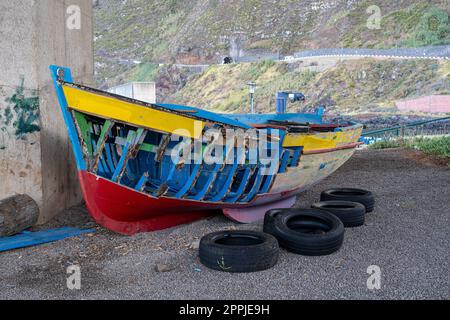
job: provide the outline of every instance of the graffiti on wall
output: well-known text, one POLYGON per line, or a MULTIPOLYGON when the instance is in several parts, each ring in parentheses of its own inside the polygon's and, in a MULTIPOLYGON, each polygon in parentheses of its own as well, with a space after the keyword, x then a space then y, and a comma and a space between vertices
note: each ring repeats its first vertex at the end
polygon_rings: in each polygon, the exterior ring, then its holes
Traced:
POLYGON ((25 88, 24 83, 24 77, 22 76, 19 83, 14 92, 5 99, 6 106, 0 113, 0 129, 5 133, 13 134, 17 138, 23 138, 25 135, 40 131, 39 116, 39 96, 37 90, 29 89, 25 88))

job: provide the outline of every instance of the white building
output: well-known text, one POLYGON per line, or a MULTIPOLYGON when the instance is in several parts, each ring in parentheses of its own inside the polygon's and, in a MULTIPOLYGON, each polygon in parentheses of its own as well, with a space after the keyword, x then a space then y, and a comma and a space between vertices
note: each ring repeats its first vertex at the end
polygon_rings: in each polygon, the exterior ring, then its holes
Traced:
POLYGON ((132 82, 126 84, 113 87, 107 90, 108 92, 139 100, 150 103, 156 103, 156 87, 155 82, 132 82))

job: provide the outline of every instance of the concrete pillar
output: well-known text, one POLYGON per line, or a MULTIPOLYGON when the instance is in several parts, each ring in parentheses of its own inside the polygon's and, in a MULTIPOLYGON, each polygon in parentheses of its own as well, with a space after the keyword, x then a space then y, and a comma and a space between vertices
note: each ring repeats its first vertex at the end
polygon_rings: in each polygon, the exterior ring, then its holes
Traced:
POLYGON ((65 126, 54 91, 48 67, 52 64, 68 66, 73 70, 74 81, 93 86, 94 63, 93 58, 93 45, 92 0, 15 0, 0 2, 0 164, 0 199, 16 194, 24 193, 29 195, 39 204, 41 213, 39 219, 40 224, 47 221, 62 210, 81 201, 81 195, 76 176, 75 164, 65 126), (77 27, 78 16, 81 20, 77 27))

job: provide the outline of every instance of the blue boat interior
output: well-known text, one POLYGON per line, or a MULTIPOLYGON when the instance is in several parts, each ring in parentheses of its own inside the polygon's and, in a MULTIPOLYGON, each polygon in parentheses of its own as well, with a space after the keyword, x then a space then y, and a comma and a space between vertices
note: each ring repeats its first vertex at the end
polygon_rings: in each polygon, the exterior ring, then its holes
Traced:
MULTIPOLYGON (((88 127, 88 138, 79 133, 79 138, 88 166, 88 171, 119 184, 156 197, 164 197, 224 203, 244 203, 252 201, 257 195, 268 192, 276 174, 280 172, 285 172, 288 167, 297 166, 301 155, 301 147, 283 148, 278 144, 272 149, 270 138, 264 148, 268 156, 277 157, 276 167, 270 168, 251 161, 256 156, 247 149, 238 148, 233 141, 233 145, 225 145, 223 154, 217 155, 225 161, 209 164, 200 161, 196 162, 188 161, 184 163, 179 159, 173 160, 173 151, 180 141, 169 134, 148 130, 138 129, 132 126, 120 123, 111 124, 106 120, 90 115, 83 115, 88 127), (107 132, 102 142, 102 131, 107 132), (86 145, 90 140, 90 148, 86 145)), ((206 151, 207 143, 201 143, 202 152, 206 151)), ((214 148, 210 156, 216 156, 214 148)), ((273 129, 267 128, 269 135, 273 129)), ((281 133, 280 140, 285 137, 281 133)))
POLYGON ((322 124, 322 115, 319 113, 287 113, 279 114, 273 113, 275 114, 222 114, 222 116, 226 117, 239 122, 244 123, 250 126, 257 124, 273 124, 277 122, 299 124, 322 124))
POLYGON ((252 128, 254 124, 270 124, 274 122, 287 122, 303 124, 322 124, 322 113, 320 109, 315 113, 294 113, 250 114, 218 114, 194 107, 171 104, 156 104, 159 106, 174 111, 184 112, 188 111, 190 115, 216 122, 243 128, 246 129, 252 128))
MULTIPOLYGON (((219 114, 192 107, 169 104, 150 104, 105 92, 73 83, 69 68, 50 66, 55 88, 68 129, 79 171, 85 170, 128 188, 156 197, 164 197, 221 203, 249 203, 257 196, 268 192, 277 173, 285 172, 288 167, 298 166, 302 152, 302 147, 282 147, 284 136, 287 131, 309 132, 311 124, 322 124, 322 111, 311 114, 291 114, 287 113, 267 114, 219 114), (230 127, 246 129, 255 128, 258 134, 264 130, 269 136, 264 146, 258 146, 256 158, 263 152, 277 160, 269 165, 254 161, 255 155, 248 146, 238 146, 234 143, 224 145, 225 153, 216 156, 216 150, 210 151, 212 156, 222 157, 222 162, 209 164, 202 161, 183 161, 184 150, 175 152, 175 160, 173 152, 180 142, 170 133, 166 133, 105 119, 71 110, 67 103, 61 86, 61 82, 98 94, 106 95, 148 107, 163 109, 189 117, 195 117, 205 121, 222 131, 230 127), (63 70, 62 78, 59 77, 59 70, 63 70), (276 138, 277 143, 272 142, 276 138)), ((208 142, 200 141, 202 155, 208 148, 208 142)), ((191 140, 189 145, 194 146, 198 141, 191 140)), ((330 127, 323 130, 333 131, 337 127, 330 127)))

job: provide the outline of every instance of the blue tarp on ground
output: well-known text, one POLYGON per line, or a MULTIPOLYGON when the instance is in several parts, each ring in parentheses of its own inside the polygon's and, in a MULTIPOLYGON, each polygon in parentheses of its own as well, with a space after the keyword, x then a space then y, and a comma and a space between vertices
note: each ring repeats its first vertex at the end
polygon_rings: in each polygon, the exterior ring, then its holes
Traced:
POLYGON ((96 231, 96 229, 80 229, 69 227, 65 227, 61 228, 34 232, 24 231, 18 234, 12 236, 0 238, 0 252, 19 248, 32 246, 50 242, 56 241, 70 237, 81 235, 81 234, 92 233, 96 231))

